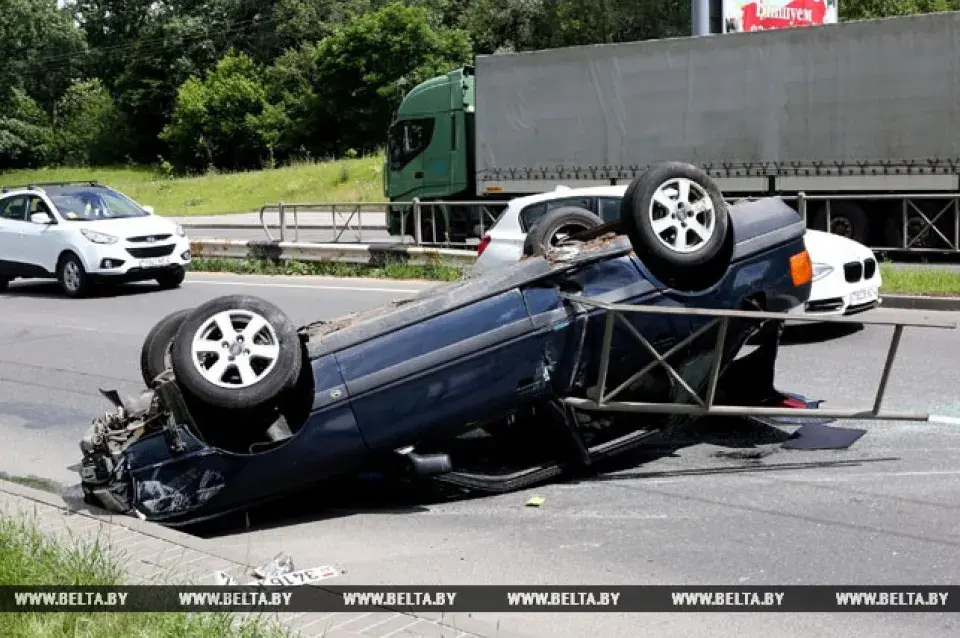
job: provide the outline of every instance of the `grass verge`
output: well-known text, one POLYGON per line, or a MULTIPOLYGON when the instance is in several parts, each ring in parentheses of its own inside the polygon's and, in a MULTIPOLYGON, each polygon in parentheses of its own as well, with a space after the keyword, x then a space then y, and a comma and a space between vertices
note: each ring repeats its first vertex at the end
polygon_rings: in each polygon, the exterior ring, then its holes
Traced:
POLYGON ((881 270, 883 281, 881 293, 940 297, 953 296, 960 296, 960 271, 944 269, 922 268, 895 268, 882 263, 881 270))
POLYGON ((94 179, 121 191, 141 204, 153 206, 158 214, 168 216, 208 215, 256 211, 265 205, 279 202, 382 201, 382 155, 325 162, 305 162, 275 169, 234 173, 213 173, 195 177, 173 178, 160 173, 156 168, 142 166, 103 168, 62 168, 0 172, 0 185, 19 185, 33 183, 94 179))
POLYGON ((380 266, 337 262, 316 262, 256 260, 210 259, 194 259, 190 267, 191 271, 212 272, 221 272, 252 275, 286 275, 301 276, 305 275, 339 277, 363 277, 404 280, 454 281, 462 276, 463 270, 455 265, 439 263, 427 265, 418 265, 397 261, 389 261, 380 266))
MULTIPOLYGON (((13 638, 113 638, 131 636, 139 638, 165 638, 171 636, 182 638, 279 638, 287 633, 278 627, 264 623, 257 619, 243 622, 227 613, 115 613, 109 612, 87 613, 48 613, 27 612, 0 614, 0 635, 13 638)), ((116 586, 122 584, 122 568, 112 561, 98 544, 68 546, 58 543, 41 533, 29 522, 2 516, 0 520, 0 584, 35 585, 116 586)))

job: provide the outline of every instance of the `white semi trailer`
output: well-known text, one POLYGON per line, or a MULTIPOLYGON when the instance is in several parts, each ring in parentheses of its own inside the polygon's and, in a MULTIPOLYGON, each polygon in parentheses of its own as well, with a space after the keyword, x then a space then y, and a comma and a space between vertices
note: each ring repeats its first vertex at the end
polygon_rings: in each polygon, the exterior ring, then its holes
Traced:
MULTIPOLYGON (((460 69, 417 86, 404 98, 391 129, 385 193, 394 201, 491 200, 550 190, 556 187, 625 183, 655 160, 682 160, 703 166, 733 198, 781 195, 806 213, 809 225, 848 236, 878 249, 957 251, 960 246, 960 102, 960 11, 822 26, 478 56, 472 68, 460 69)), ((458 236, 474 236, 478 207, 443 206, 446 230, 458 236)), ((398 206, 390 213, 394 233, 405 210, 398 206)))

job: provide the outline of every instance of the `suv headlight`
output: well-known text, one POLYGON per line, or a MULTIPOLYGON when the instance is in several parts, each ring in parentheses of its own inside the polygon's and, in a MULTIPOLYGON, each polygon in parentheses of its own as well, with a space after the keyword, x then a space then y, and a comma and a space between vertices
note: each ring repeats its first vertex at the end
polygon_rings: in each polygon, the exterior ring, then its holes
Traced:
POLYGON ((186 237, 186 233, 185 230, 181 224, 176 224, 176 234, 181 237, 186 237))
POLYGON ((118 238, 112 235, 102 233, 88 229, 81 229, 81 233, 90 241, 99 244, 112 244, 117 242, 118 238))
POLYGON ((819 280, 827 276, 832 273, 834 269, 830 266, 826 264, 818 263, 813 263, 813 281, 819 280))

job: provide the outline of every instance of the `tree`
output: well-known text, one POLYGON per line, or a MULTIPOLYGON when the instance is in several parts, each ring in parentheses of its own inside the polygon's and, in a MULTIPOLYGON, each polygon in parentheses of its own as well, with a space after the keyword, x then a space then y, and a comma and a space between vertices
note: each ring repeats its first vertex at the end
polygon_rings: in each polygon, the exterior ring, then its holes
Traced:
POLYGON ((5 108, 0 117, 0 169, 42 167, 54 157, 54 140, 48 117, 41 107, 21 89, 13 87, 3 97, 5 108))
POLYGON ((74 25, 69 11, 58 6, 57 0, 3 0, 0 16, 0 88, 5 89, 13 87, 21 89, 43 108, 49 111, 61 93, 80 72, 86 47, 81 31, 74 25))
POLYGON ((258 168, 271 161, 284 119, 282 111, 268 102, 261 71, 247 55, 230 51, 202 80, 196 76, 189 79, 179 88, 170 124, 162 131, 161 138, 170 145, 175 165, 182 169, 204 169, 210 166, 232 170, 258 168))
POLYGON ((53 125, 56 137, 58 155, 61 162, 70 165, 95 166, 112 164, 123 159, 129 148, 129 139, 124 120, 112 96, 99 79, 75 81, 66 91, 57 103, 53 125))
POLYGON ((431 27, 429 13, 421 7, 409 7, 400 2, 392 2, 376 11, 356 17, 319 43, 316 53, 316 70, 314 89, 321 102, 319 130, 328 130, 333 148, 340 152, 352 148, 360 151, 373 149, 381 144, 392 116, 403 95, 402 78, 408 88, 428 78, 448 71, 470 61, 472 52, 469 36, 465 31, 431 27))

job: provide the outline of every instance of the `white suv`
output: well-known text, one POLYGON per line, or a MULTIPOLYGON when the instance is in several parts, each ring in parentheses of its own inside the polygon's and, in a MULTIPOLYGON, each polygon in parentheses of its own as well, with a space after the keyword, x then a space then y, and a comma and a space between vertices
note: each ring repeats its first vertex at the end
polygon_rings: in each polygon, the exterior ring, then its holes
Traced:
POLYGON ((0 291, 5 290, 9 282, 16 278, 56 278, 67 297, 82 297, 97 283, 155 280, 164 288, 175 288, 181 284, 191 259, 189 241, 181 225, 153 214, 152 209, 140 205, 114 189, 90 181, 1 188, 0 193, 0 291))

